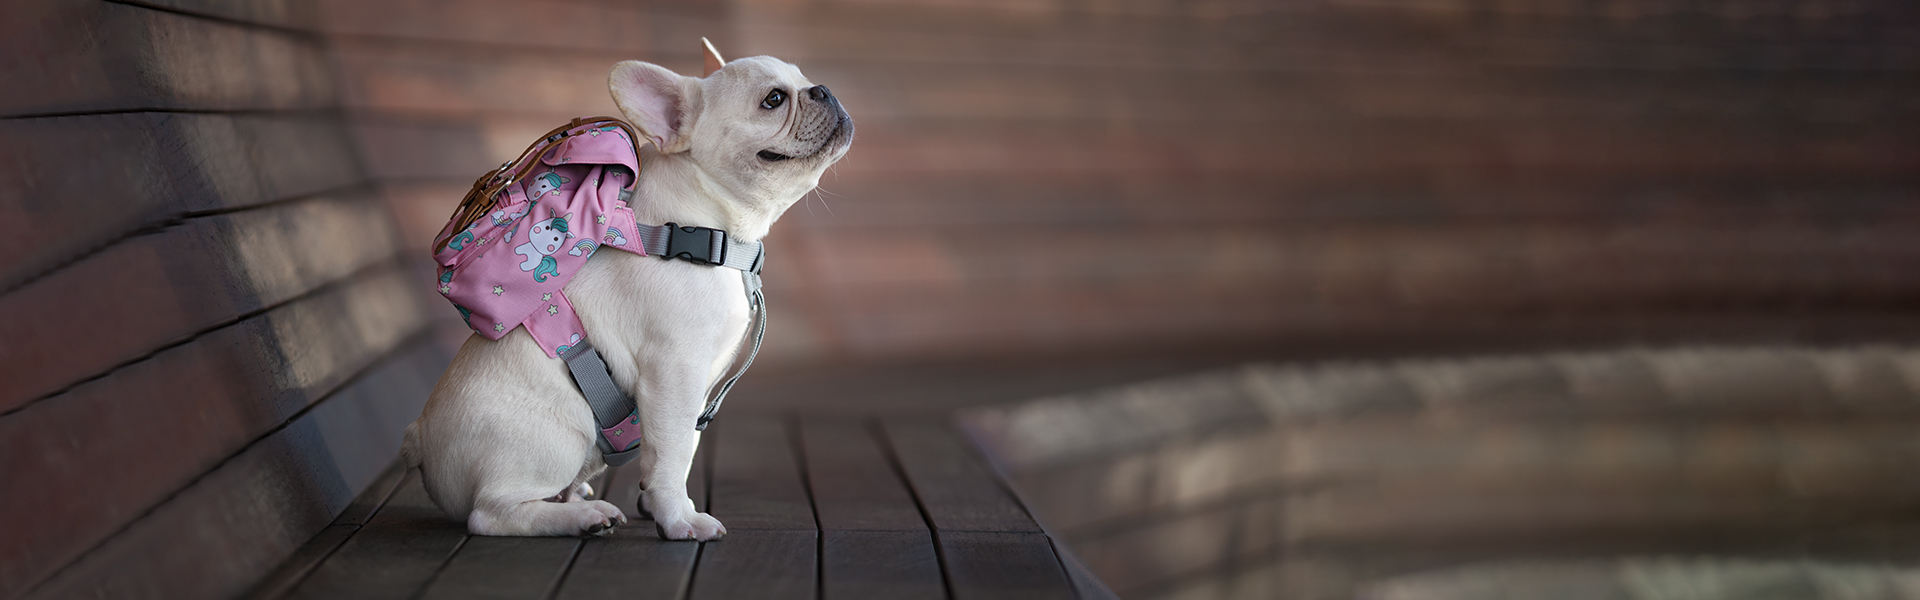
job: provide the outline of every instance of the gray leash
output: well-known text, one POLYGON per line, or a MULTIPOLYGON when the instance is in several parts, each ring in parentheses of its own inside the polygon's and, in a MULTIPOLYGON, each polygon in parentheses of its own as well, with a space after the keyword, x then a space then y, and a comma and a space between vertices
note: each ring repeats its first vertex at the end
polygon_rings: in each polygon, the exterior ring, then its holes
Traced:
MULTIPOLYGON (((742 242, 734 240, 723 231, 709 228, 683 227, 669 223, 661 226, 637 225, 637 232, 648 255, 740 270, 750 308, 752 321, 743 343, 750 342, 749 351, 741 367, 715 389, 709 386, 706 404, 695 425, 696 431, 703 431, 715 417, 726 395, 752 364, 762 343, 768 318, 760 274, 764 261, 764 245, 760 242, 742 242)), ((622 466, 637 456, 642 447, 637 444, 624 450, 615 448, 603 433, 626 419, 638 427, 636 401, 613 381, 605 361, 587 340, 581 340, 560 356, 592 411, 596 424, 603 432, 595 436, 604 461, 609 466, 622 466)))

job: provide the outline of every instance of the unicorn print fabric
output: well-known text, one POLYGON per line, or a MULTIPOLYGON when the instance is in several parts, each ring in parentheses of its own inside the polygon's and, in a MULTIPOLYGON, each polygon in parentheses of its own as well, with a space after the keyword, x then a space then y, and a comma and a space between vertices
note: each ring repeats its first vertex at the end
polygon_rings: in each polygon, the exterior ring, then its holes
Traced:
POLYGON ((494 341, 522 325, 549 356, 556 357, 584 338, 585 330, 562 289, 595 251, 608 247, 646 255, 634 232, 634 218, 630 204, 639 167, 632 140, 622 128, 604 122, 586 124, 568 131, 566 137, 538 151, 533 160, 540 161, 520 180, 514 181, 495 197, 492 210, 465 228, 451 221, 435 240, 439 292, 453 303, 471 329, 494 341))

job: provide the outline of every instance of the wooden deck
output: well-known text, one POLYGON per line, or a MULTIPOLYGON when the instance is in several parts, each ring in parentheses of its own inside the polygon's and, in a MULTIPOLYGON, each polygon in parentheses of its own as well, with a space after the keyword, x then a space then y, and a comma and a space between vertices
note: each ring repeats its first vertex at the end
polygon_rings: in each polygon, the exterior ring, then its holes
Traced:
POLYGON ((428 499, 416 473, 392 467, 343 513, 254 590, 253 598, 815 598, 1111 598, 1112 594, 1051 539, 958 434, 942 420, 738 416, 719 420, 705 435, 688 486, 697 506, 724 521, 730 533, 715 542, 662 541, 636 507, 638 466, 610 469, 594 482, 595 490, 627 512, 631 521, 603 538, 511 538, 467 535, 464 524, 447 518, 428 499))

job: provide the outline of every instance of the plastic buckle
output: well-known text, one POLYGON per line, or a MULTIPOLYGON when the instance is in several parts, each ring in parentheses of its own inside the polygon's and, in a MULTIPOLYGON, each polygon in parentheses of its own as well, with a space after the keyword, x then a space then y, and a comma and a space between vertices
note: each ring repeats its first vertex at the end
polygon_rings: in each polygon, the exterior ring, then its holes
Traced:
POLYGON ((713 239, 716 232, 724 237, 724 232, 715 229, 702 227, 684 227, 671 222, 665 224, 669 231, 667 249, 662 258, 677 258, 698 264, 715 265, 724 263, 724 256, 716 258, 713 254, 713 239))

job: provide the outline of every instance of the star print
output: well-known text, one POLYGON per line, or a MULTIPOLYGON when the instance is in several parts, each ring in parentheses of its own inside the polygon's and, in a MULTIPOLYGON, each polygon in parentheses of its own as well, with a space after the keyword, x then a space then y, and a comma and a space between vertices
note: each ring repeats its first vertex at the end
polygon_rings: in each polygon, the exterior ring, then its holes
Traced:
POLYGON ((550 315, 557 315, 558 311, 557 305, 550 305, 547 311, 550 315))
POLYGON ((542 298, 543 301, 550 301, 552 297, 552 293, 543 293, 542 298))
POLYGON ((505 331, 505 326, 501 323, 496 323, 494 329, 496 332, 505 331))
POLYGON ((607 217, 604 215, 600 215, 596 217, 597 223, 601 224, 605 224, 607 221, 607 217))
POLYGON ((445 294, 450 294, 450 286, 446 285, 439 286, 440 293, 445 294))
POLYGON ((500 295, 504 293, 504 286, 497 285, 493 287, 492 293, 496 295, 500 295))

